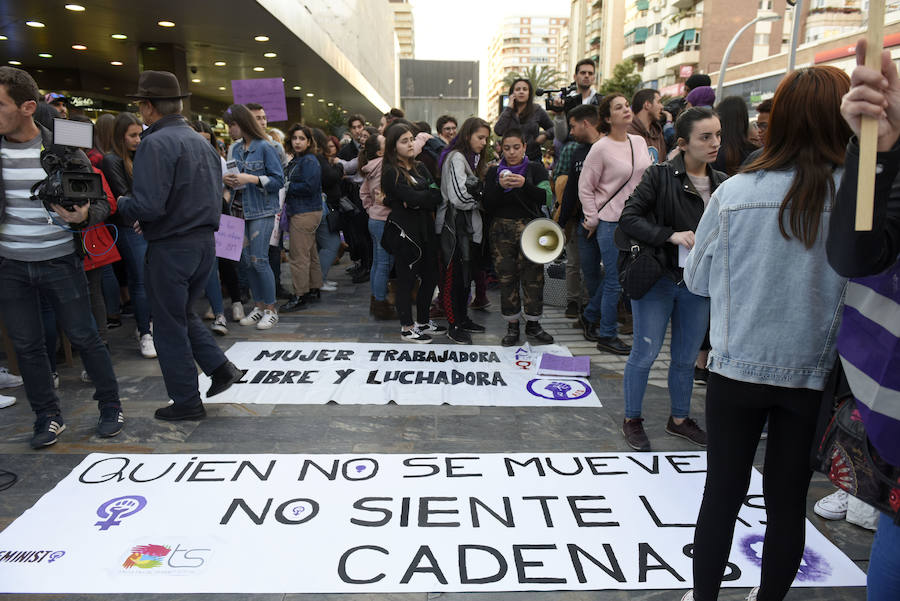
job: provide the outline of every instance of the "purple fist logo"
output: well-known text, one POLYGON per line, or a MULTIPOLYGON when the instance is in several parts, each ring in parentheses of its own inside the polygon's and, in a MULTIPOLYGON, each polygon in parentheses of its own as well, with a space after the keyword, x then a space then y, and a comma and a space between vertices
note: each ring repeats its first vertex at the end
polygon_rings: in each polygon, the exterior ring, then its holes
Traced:
POLYGON ((550 380, 537 378, 529 381, 526 386, 528 392, 537 397, 557 401, 569 401, 581 399, 589 395, 592 390, 587 382, 580 380, 550 380))

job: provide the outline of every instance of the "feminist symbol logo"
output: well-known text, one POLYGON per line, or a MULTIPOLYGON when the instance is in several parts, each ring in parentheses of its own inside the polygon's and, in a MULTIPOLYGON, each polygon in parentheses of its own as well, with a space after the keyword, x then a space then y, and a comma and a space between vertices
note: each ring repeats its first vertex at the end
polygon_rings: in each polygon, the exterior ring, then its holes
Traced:
POLYGON ((147 502, 143 496, 134 495, 114 498, 104 503, 98 508, 97 513, 98 517, 107 519, 94 523, 101 531, 105 531, 114 526, 120 525, 122 519, 130 516, 140 511, 146 506, 147 502))
POLYGON ((537 378, 529 381, 526 387, 529 393, 535 396, 549 400, 566 401, 577 400, 588 396, 592 390, 588 383, 580 380, 548 380, 537 378))

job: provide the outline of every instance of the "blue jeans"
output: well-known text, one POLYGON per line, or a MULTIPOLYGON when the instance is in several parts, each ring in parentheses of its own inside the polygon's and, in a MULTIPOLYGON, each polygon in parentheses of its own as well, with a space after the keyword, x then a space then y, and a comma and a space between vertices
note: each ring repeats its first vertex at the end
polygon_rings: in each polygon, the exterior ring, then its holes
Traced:
POLYGON ((102 267, 103 273, 102 283, 105 302, 108 315, 119 315, 121 310, 120 301, 120 286, 114 270, 113 265, 107 265, 102 267))
POLYGON ((634 340, 632 349, 626 364, 624 376, 625 417, 630 419, 640 417, 650 369, 661 349, 670 319, 672 324, 671 359, 668 374, 668 386, 670 397, 672 418, 684 418, 689 416, 694 365, 708 325, 710 299, 690 293, 683 283, 677 284, 664 275, 641 299, 632 299, 634 327, 634 340))
POLYGON ((894 524, 890 516, 884 513, 880 516, 878 527, 871 551, 869 568, 867 578, 867 601, 888 601, 897 599, 900 588, 900 526, 894 524))
POLYGON ((241 263, 246 271, 250 290, 255 302, 272 306, 275 302, 275 279, 270 266, 268 255, 269 242, 274 226, 274 220, 271 215, 257 219, 245 220, 244 246, 241 257, 241 263))
MULTIPOLYGON (((154 315, 154 340, 160 367, 169 397, 177 404, 195 406, 201 403, 195 361, 208 376, 227 360, 210 333, 192 308, 192 304, 203 296, 216 262, 214 237, 211 233, 151 242, 147 257, 147 283, 149 297, 154 315)), ((262 264, 271 277, 267 258, 262 264)))
POLYGON ((373 261, 370 273, 370 283, 372 294, 377 301, 384 301, 387 297, 387 285, 390 273, 393 263, 393 258, 381 245, 381 240, 385 227, 386 222, 369 218, 368 223, 368 229, 373 241, 373 261))
POLYGON ((224 313, 224 304, 221 285, 216 264, 210 272, 205 291, 207 299, 210 303, 213 313, 217 315, 224 313))
POLYGON ((576 228, 576 238, 578 246, 579 260, 583 276, 584 283, 588 297, 588 299, 593 299, 601 279, 603 269, 601 263, 601 258, 599 248, 594 238, 587 238, 587 231, 580 223, 576 228))
POLYGON ((341 242, 340 232, 332 232, 329 230, 326 218, 331 211, 323 201, 323 208, 321 221, 319 226, 316 231, 316 240, 323 282, 338 255, 341 242))
POLYGON ((118 387, 108 351, 100 338, 91 310, 86 276, 83 270, 83 261, 73 254, 47 261, 27 262, 0 258, 0 311, 17 355, 27 397, 38 418, 61 415, 60 404, 52 385, 51 370, 44 335, 41 302, 41 294, 49 302, 58 322, 74 347, 81 355, 84 367, 95 386, 94 398, 100 407, 120 407, 118 387))
POLYGON ((127 284, 134 309, 135 317, 140 335, 150 333, 150 325, 151 313, 144 283, 145 258, 147 247, 147 243, 143 236, 134 232, 133 228, 126 226, 120 226, 117 246, 127 271, 128 280, 127 284))
MULTIPOLYGON (((613 337, 617 335, 617 311, 618 301, 621 290, 618 279, 617 264, 619 252, 614 243, 613 236, 617 223, 600 221, 595 235, 596 245, 585 244, 584 246, 595 246, 596 250, 586 256, 580 245, 579 249, 588 293, 592 297, 583 313, 589 322, 596 322, 599 318, 598 333, 601 337, 613 337), (593 264, 585 270, 586 259, 593 264), (602 262, 604 274, 600 275, 600 262, 602 262)), ((579 244, 586 232, 580 226, 579 231, 579 244)), ((591 242, 586 237, 583 242, 591 242)))

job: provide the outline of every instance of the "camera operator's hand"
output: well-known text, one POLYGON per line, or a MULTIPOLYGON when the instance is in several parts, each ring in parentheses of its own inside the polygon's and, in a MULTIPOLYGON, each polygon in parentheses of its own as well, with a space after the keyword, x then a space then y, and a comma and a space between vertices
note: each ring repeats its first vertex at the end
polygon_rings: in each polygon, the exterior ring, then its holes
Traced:
POLYGON ((76 224, 84 222, 88 219, 88 215, 90 206, 88 202, 87 204, 73 206, 72 210, 67 210, 56 204, 50 204, 51 208, 66 222, 72 224, 76 224))
POLYGON ((663 109, 662 114, 665 118, 667 123, 671 123, 674 122, 672 114, 668 111, 664 110, 663 109))
POLYGON ((565 105, 565 100, 560 96, 555 97, 552 101, 553 106, 560 107, 564 107, 565 105))
POLYGON ((544 133, 542 133, 537 136, 535 140, 537 144, 542 145, 547 139, 547 135, 544 133))

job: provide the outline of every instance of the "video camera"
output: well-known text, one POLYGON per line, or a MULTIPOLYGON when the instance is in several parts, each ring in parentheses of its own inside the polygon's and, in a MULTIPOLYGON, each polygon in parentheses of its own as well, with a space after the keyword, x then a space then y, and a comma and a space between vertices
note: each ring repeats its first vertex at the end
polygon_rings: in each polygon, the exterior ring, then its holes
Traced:
POLYGON ((538 96, 548 95, 545 99, 545 110, 555 112, 566 112, 573 106, 581 103, 581 99, 577 96, 570 96, 578 89, 574 81, 567 86, 557 89, 545 89, 539 88, 534 92, 538 96), (558 106, 554 104, 553 94, 558 94, 558 98, 563 100, 563 106, 558 106))
POLYGON ((31 200, 40 200, 48 211, 52 211, 51 205, 58 205, 67 210, 87 204, 93 200, 103 200, 106 196, 103 189, 101 175, 94 172, 91 163, 79 148, 85 147, 90 148, 93 143, 92 135, 93 125, 89 123, 74 122, 61 119, 54 119, 54 142, 52 146, 43 150, 40 158, 41 166, 47 174, 46 178, 36 183, 31 190, 31 200))

